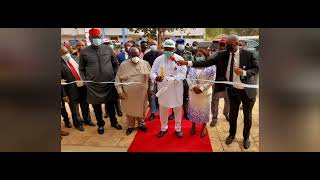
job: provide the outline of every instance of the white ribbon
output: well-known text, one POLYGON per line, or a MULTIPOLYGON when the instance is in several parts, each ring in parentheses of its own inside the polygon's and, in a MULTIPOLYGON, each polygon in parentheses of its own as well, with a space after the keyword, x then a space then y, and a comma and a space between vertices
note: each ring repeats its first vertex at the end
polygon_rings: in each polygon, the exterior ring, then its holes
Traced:
MULTIPOLYGON (((237 85, 241 84, 244 87, 249 88, 253 88, 258 89, 259 87, 259 85, 246 84, 237 82, 221 81, 206 80, 200 79, 193 79, 185 78, 193 81, 199 81, 215 83, 226 84, 233 85, 237 85)), ((105 84, 119 84, 126 85, 135 84, 139 84, 142 82, 134 82, 122 83, 118 83, 110 81, 104 82, 87 81, 74 81, 67 83, 66 84, 65 80, 61 80, 61 85, 66 85, 75 83, 79 82, 88 83, 105 84)), ((161 92, 160 94, 162 94, 161 92)))

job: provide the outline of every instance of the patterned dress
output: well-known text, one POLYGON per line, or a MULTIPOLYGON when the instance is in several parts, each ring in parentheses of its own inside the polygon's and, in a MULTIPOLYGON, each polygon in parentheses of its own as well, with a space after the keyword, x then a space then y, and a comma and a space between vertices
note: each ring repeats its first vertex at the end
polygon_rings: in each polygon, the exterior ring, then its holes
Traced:
POLYGON ((214 84, 210 82, 200 81, 203 80, 215 80, 216 72, 216 67, 214 66, 208 66, 210 67, 202 68, 196 68, 192 67, 189 72, 187 82, 188 80, 189 88, 189 117, 192 122, 197 123, 208 123, 211 115, 212 86, 214 84), (193 90, 194 87, 198 87, 202 90, 202 94, 196 94, 193 90), (193 79, 199 79, 197 80, 191 80, 193 79))

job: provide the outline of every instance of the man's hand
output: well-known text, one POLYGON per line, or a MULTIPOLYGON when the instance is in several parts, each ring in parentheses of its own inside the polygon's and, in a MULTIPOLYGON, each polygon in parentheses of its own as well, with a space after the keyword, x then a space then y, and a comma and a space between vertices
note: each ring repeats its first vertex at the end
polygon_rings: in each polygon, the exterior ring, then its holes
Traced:
POLYGON ((70 103, 70 100, 68 96, 66 96, 62 98, 64 102, 70 103))
POLYGON ((243 72, 244 70, 240 68, 235 68, 234 72, 239 76, 242 76, 243 74, 243 72))
POLYGON ((188 61, 182 60, 180 60, 176 63, 181 66, 184 65, 188 65, 188 61))
POLYGON ((149 92, 148 90, 148 95, 150 96, 154 96, 154 92, 150 90, 149 92))
POLYGON ((127 98, 125 94, 124 93, 120 93, 122 94, 119 94, 119 98, 123 100, 125 100, 127 98))
POLYGON ((163 81, 163 77, 161 76, 157 76, 155 80, 159 82, 162 82, 163 81))
POLYGON ((203 91, 199 88, 198 87, 194 87, 193 90, 196 94, 201 94, 202 92, 203 91))

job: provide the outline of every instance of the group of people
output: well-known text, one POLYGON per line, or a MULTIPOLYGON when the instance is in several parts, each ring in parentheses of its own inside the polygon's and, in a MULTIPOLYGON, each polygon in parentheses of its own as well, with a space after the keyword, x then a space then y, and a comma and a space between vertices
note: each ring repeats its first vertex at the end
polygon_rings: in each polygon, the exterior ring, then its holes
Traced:
POLYGON ((137 120, 139 130, 146 132, 145 118, 148 108, 151 112, 148 120, 153 120, 159 110, 161 126, 157 137, 162 138, 168 131, 168 120, 175 120, 175 130, 178 138, 182 138, 182 118, 192 121, 191 135, 196 134, 196 124, 201 124, 200 137, 206 137, 206 124, 211 120, 210 126, 215 126, 217 122, 219 98, 225 98, 224 114, 230 125, 230 134, 226 141, 227 145, 231 143, 235 137, 239 107, 242 101, 244 114, 244 147, 248 149, 250 145, 249 136, 252 120, 252 109, 255 102, 256 89, 246 88, 240 83, 251 84, 256 84, 255 77, 258 73, 258 62, 249 51, 239 49, 239 38, 235 35, 231 35, 227 38, 223 38, 219 43, 220 50, 210 55, 206 49, 198 48, 198 43, 193 43, 188 52, 184 39, 178 39, 174 41, 170 39, 164 40, 160 50, 156 40, 142 41, 138 45, 128 41, 124 45, 122 52, 116 54, 110 46, 103 44, 100 29, 92 28, 89 32, 91 45, 87 47, 82 46, 82 42, 78 42, 77 47, 78 53, 72 56, 66 46, 60 48, 61 62, 61 74, 62 82, 70 83, 61 86, 62 95, 61 112, 64 118, 65 126, 69 128, 72 126, 65 114, 64 102, 68 102, 70 107, 74 126, 81 131, 85 130, 83 125, 95 126, 91 119, 89 111, 89 103, 93 107, 98 127, 98 133, 103 135, 105 122, 102 115, 102 108, 101 104, 105 104, 107 113, 112 127, 121 130, 122 126, 118 123, 115 113, 117 108, 125 114, 128 124, 126 134, 130 135, 133 131, 137 120), (214 81, 232 81, 235 85, 215 84, 214 81), (79 117, 79 104, 81 109, 83 120, 79 117), (171 108, 173 113, 168 114, 171 108))

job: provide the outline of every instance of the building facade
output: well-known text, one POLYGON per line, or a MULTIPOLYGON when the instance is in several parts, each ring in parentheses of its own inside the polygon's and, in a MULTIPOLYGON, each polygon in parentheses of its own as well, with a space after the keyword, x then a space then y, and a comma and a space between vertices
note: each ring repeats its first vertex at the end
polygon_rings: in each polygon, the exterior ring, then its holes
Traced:
MULTIPOLYGON (((204 41, 205 37, 205 28, 185 28, 184 31, 176 30, 172 32, 166 32, 166 36, 168 36, 173 39, 180 38, 185 38, 187 43, 191 44, 194 41, 200 41, 198 42, 204 41)), ((88 30, 91 28, 61 28, 61 41, 62 45, 65 42, 73 46, 74 46, 74 38, 76 34, 76 39, 79 40, 88 41, 86 34, 88 34, 88 30)), ((101 30, 104 30, 105 38, 105 39, 110 40, 114 40, 120 42, 122 42, 122 29, 120 28, 101 28, 101 30)), ((137 33, 132 32, 125 28, 126 35, 126 39, 127 41, 131 40, 135 40, 139 39, 139 37, 144 35, 143 32, 137 33)))

